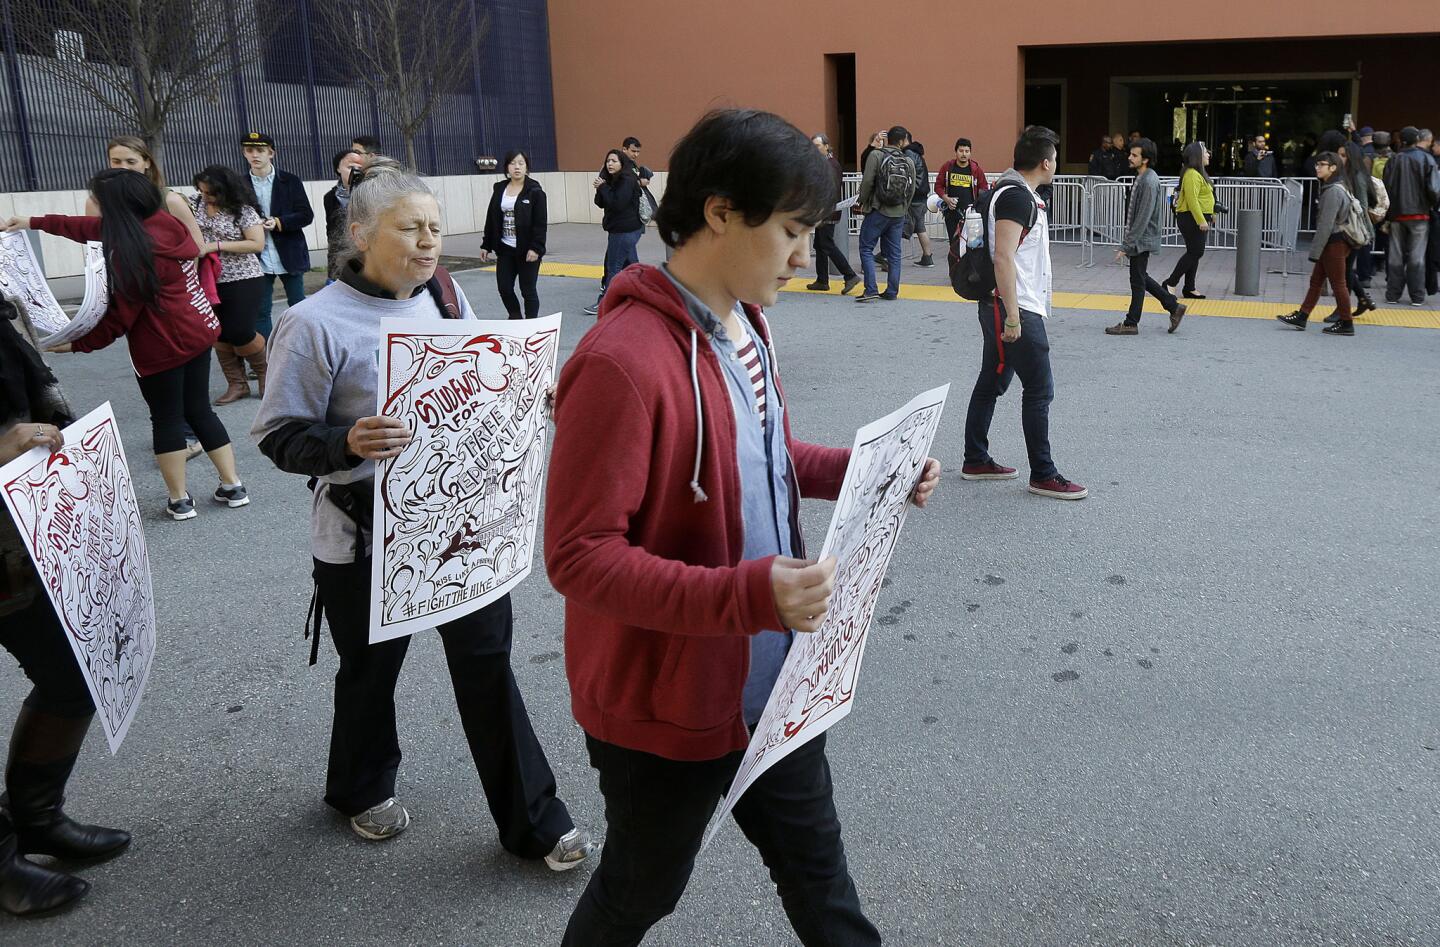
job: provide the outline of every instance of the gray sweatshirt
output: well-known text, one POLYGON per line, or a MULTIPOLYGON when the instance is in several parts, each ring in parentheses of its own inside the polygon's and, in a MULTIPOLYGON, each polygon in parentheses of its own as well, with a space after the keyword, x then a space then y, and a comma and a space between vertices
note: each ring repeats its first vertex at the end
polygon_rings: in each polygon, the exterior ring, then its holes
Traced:
POLYGON ((1345 222, 1350 212, 1350 203, 1351 193, 1343 180, 1343 171, 1337 169, 1321 190, 1314 220, 1315 224, 1315 233, 1310 245, 1309 258, 1312 262, 1318 261, 1325 247, 1332 237, 1339 234, 1341 225, 1345 222))
MULTIPOLYGON (((378 365, 381 317, 442 318, 432 296, 423 289, 417 295, 402 300, 369 296, 343 282, 335 282, 286 311, 269 342, 269 364, 265 396, 250 434, 256 443, 288 424, 327 425, 337 430, 349 429, 357 419, 377 414, 378 365)), ((326 563, 345 564, 355 560, 355 527, 353 521, 326 497, 323 485, 314 492, 311 522, 312 556, 326 563)), ((375 462, 347 460, 348 465, 318 475, 322 483, 344 484, 374 477, 375 462)), ((477 318, 457 284, 456 289, 463 319, 477 318)))
POLYGON ((1147 168, 1144 173, 1137 176, 1131 192, 1128 225, 1120 247, 1126 256, 1136 256, 1141 253, 1157 252, 1161 249, 1164 203, 1161 184, 1158 176, 1153 170, 1147 168))

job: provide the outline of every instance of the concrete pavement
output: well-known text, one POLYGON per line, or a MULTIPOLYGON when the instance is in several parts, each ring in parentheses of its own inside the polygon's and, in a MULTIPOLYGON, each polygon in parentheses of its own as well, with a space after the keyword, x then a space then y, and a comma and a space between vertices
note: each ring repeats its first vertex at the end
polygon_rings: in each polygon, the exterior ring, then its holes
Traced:
MULTIPOLYGON (((855 712, 832 732, 829 746, 851 867, 867 909, 890 943, 902 945, 1147 945, 1437 944, 1436 788, 1440 778, 1440 596, 1433 582, 1440 520, 1431 474, 1440 464, 1434 429, 1440 332, 1364 326, 1349 340, 1243 319, 1189 319, 1174 337, 1148 319, 1135 339, 1102 335, 1113 314, 1065 309, 1049 322, 1057 388, 1051 434, 1062 473, 1091 487, 1091 499, 1069 504, 1028 496, 1022 482, 964 483, 957 478, 966 400, 980 356, 974 304, 928 298, 873 305, 787 292, 772 314, 798 438, 848 444, 856 428, 936 383, 955 383, 936 448, 948 474, 931 508, 909 519, 881 601, 855 712)), ((112 400, 137 474, 155 576, 161 644, 145 703, 120 755, 111 759, 94 731, 67 801, 72 814, 134 829, 134 849, 113 863, 81 871, 96 887, 73 913, 24 924, 0 917, 0 941, 27 944, 555 944, 590 870, 557 875, 500 851, 461 733, 437 636, 417 635, 397 694, 404 751, 399 790, 416 818, 403 838, 379 845, 358 841, 321 803, 334 653, 324 641, 320 666, 308 669, 301 631, 309 592, 304 479, 278 472, 243 439, 257 402, 223 408, 254 503, 235 512, 204 504, 196 521, 162 519, 163 487, 148 453, 148 420, 121 346, 99 354, 51 357, 78 408, 112 400)), ((567 803, 578 821, 601 830, 601 801, 569 708, 562 658, 561 602, 539 570, 516 593, 515 671, 567 803)), ((731 825, 698 863, 684 901, 646 943, 767 946, 794 942, 759 858, 731 825)), ((544 277, 542 311, 566 311, 565 353, 588 327, 593 281, 544 277)), ((1017 388, 997 409, 992 438, 996 458, 1024 468, 1017 388)), ((490 274, 469 271, 458 278, 481 314, 500 313, 490 274)), ((26 688, 8 661, 0 676, 10 713, 26 688)), ((805 504, 806 532, 823 536, 829 505, 805 504)), ((201 495, 214 476, 201 459, 188 468, 201 495)), ((641 257, 658 257, 659 239, 645 238, 641 257)))

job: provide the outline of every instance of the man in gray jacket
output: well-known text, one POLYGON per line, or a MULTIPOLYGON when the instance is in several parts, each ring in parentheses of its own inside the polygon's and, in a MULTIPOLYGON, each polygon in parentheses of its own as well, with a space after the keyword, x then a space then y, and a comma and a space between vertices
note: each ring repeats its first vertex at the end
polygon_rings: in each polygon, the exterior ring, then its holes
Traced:
POLYGON ((1104 330, 1109 335, 1137 335, 1146 291, 1155 297, 1169 314, 1169 332, 1174 334, 1186 312, 1186 307, 1172 294, 1147 274, 1150 254, 1161 249, 1163 215, 1166 203, 1159 178, 1152 167, 1157 155, 1155 144, 1147 137, 1130 143, 1128 165, 1136 176, 1129 202, 1129 215, 1125 234, 1116 256, 1117 262, 1128 257, 1132 303, 1123 321, 1104 330))

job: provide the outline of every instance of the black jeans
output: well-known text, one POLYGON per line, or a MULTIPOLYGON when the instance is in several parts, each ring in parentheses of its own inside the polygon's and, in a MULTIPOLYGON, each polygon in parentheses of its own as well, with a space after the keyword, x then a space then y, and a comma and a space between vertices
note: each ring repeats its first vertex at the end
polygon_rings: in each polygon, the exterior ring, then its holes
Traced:
POLYGON ((979 303, 979 319, 983 336, 981 369, 969 403, 965 432, 965 463, 982 463, 992 459, 988 450, 988 433, 997 399, 1005 394, 1012 379, 1018 374, 1022 384, 1021 427, 1026 441, 1031 481, 1043 481, 1058 473, 1052 459, 1048 434, 1048 413, 1054 394, 1048 339, 1044 319, 1038 314, 1021 310, 1021 337, 1014 342, 1006 343, 999 337, 1004 319, 1004 307, 993 299, 979 303))
POLYGON ((524 318, 538 318, 540 307, 537 285, 541 261, 527 262, 518 250, 502 243, 496 253, 496 277, 498 292, 510 319, 522 319, 520 301, 515 294, 515 284, 518 276, 520 294, 524 301, 524 318))
POLYGON ((1177 298, 1154 280, 1148 273, 1149 252, 1142 252, 1129 257, 1129 271, 1131 291, 1131 303, 1124 322, 1129 325, 1138 325, 1143 309, 1144 296, 1147 292, 1161 302, 1167 313, 1172 312, 1177 304, 1177 298))
POLYGON ((1199 263, 1204 254, 1206 246, 1207 232, 1200 229, 1192 214, 1187 211, 1176 215, 1177 226, 1184 240, 1186 250, 1176 264, 1165 284, 1169 286, 1179 285, 1183 278, 1183 292, 1195 292, 1195 280, 1199 263))
POLYGON ((847 281, 856 277, 856 273, 834 239, 835 222, 827 222, 817 225, 814 241, 815 262, 817 282, 827 283, 829 276, 829 266, 832 261, 837 271, 847 281))
MULTIPOLYGON (((702 762, 680 762, 606 743, 586 735, 591 764, 599 771, 599 786, 605 801, 607 832, 601 860, 573 912, 562 943, 563 947, 619 947, 639 944, 649 929, 675 909, 686 887, 706 827, 740 763, 741 752, 702 762)), ((788 756, 756 780, 739 801, 732 814, 749 841, 760 851, 794 930, 805 947, 843 947, 881 944, 879 933, 865 917, 847 867, 823 734, 788 756)), ((700 931, 679 939, 699 943, 708 940, 700 931)))
POLYGON ((32 683, 32 688, 24 702, 29 709, 71 719, 86 718, 94 713, 94 704, 85 679, 74 656, 62 624, 43 588, 37 587, 30 605, 0 617, 0 646, 11 653, 32 683))
POLYGON ((185 449, 187 429, 197 437, 207 452, 219 449, 231 442, 228 433, 211 406, 208 393, 211 352, 207 349, 191 361, 155 374, 137 378, 138 385, 150 410, 154 450, 158 454, 185 449))
MULTIPOLYGON (((556 796, 555 779, 536 737, 510 667, 512 622, 509 596, 475 613, 439 627, 462 725, 504 849, 523 858, 539 858, 550 851, 560 837, 575 827, 564 804, 556 796)), ((368 644, 371 563, 368 557, 360 563, 337 565, 315 560, 314 578, 341 664, 335 679, 335 702, 325 800, 348 818, 392 796, 401 755, 396 728, 394 690, 410 641, 409 636, 373 645, 368 644)))
POLYGON ((213 308, 221 325, 220 342, 236 346, 244 346, 253 341, 257 333, 257 322, 265 295, 271 291, 272 284, 264 275, 251 278, 218 283, 217 288, 221 302, 213 308))

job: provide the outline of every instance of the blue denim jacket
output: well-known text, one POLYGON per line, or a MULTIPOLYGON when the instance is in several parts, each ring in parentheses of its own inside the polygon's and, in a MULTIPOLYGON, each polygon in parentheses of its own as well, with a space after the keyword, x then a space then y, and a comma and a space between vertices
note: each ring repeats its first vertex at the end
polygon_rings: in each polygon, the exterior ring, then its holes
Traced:
MULTIPOLYGON (((764 372, 767 412, 762 428, 749 375, 738 356, 738 347, 728 336, 718 318, 662 265, 661 269, 678 290, 689 314, 714 350, 724 371, 736 425, 737 458, 740 475, 745 542, 742 556, 748 560, 773 555, 793 556, 788 456, 784 439, 783 410, 774 380, 769 350, 751 328, 764 372)), ((793 633, 788 631, 765 631, 751 637, 750 670, 743 690, 743 711, 746 724, 753 727, 760 718, 788 652, 793 633)))

